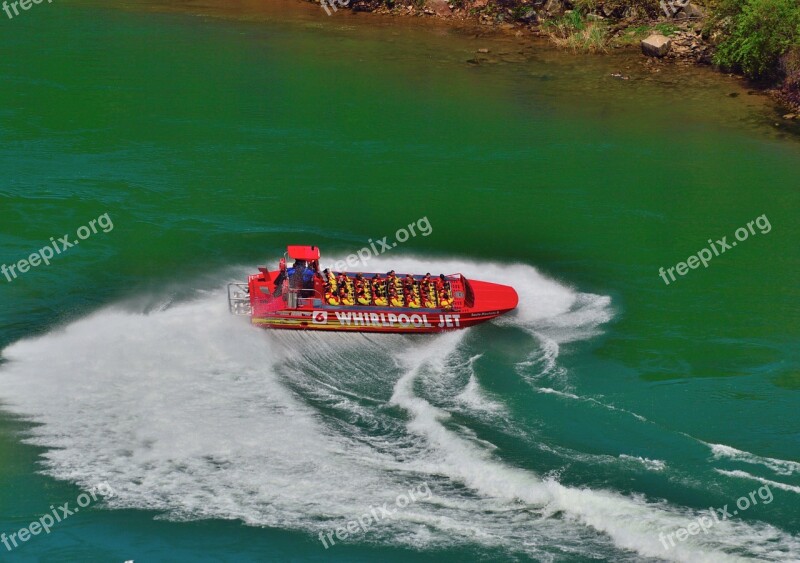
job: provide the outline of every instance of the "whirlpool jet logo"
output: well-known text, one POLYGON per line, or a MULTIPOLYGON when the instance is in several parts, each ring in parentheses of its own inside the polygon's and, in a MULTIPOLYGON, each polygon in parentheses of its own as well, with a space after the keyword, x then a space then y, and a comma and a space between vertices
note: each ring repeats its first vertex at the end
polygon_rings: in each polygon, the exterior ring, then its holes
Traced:
POLYGON ((312 316, 312 324, 326 324, 328 320, 328 315, 327 311, 315 311, 312 316))

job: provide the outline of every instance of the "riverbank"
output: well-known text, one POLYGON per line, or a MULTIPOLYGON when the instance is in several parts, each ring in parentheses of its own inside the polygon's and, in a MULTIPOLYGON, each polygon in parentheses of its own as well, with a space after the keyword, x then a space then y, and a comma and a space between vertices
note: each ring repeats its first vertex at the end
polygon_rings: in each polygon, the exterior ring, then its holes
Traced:
MULTIPOLYGON (((378 14, 383 16, 439 20, 447 24, 462 27, 469 25, 519 37, 543 38, 562 48, 576 52, 606 54, 615 51, 641 52, 645 65, 657 69, 662 64, 713 66, 722 73, 729 70, 715 65, 715 51, 727 30, 717 16, 711 17, 709 8, 688 1, 661 3, 604 2, 595 0, 545 0, 533 3, 509 1, 473 0, 416 0, 401 2, 378 0, 316 0, 306 0, 320 6, 324 13, 334 17, 341 10, 378 14)), ((800 120, 800 85, 790 78, 752 81, 747 79, 747 88, 767 95, 786 109, 781 114, 784 120, 800 120)), ((621 72, 619 78, 626 79, 621 72)))

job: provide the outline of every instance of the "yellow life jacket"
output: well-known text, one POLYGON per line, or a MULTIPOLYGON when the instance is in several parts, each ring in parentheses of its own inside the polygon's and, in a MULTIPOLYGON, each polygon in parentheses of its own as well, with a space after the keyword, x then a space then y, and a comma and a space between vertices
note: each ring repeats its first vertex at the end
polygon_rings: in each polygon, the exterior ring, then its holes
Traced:
POLYGON ((391 305, 395 307, 402 307, 404 306, 404 302, 403 297, 402 298, 399 294, 394 296, 389 300, 391 301, 391 305))
POLYGON ((334 292, 334 293, 338 291, 338 285, 335 277, 332 272, 329 272, 328 275, 327 280, 332 292, 334 292))
POLYGON ((355 294, 353 281, 348 277, 344 285, 345 291, 345 296, 340 300, 343 305, 355 305, 355 294))
POLYGON ((414 308, 418 308, 421 306, 421 302, 419 288, 416 284, 412 288, 412 292, 411 292, 409 301, 408 306, 414 308))
POLYGON ((361 290, 360 295, 357 296, 358 303, 362 305, 371 305, 371 287, 369 282, 365 281, 361 285, 361 290))
POLYGON ((424 304, 426 308, 435 308, 437 305, 436 294, 435 289, 432 284, 428 284, 426 291, 424 293, 424 304))

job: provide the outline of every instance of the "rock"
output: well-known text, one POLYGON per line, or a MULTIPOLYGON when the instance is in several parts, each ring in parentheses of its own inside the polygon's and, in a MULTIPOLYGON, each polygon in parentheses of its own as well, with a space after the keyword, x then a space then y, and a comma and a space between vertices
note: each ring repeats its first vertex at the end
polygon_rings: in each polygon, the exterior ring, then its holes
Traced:
POLYGON ((791 113, 784 115, 783 118, 789 120, 796 119, 798 115, 791 113))
POLYGON ((560 15, 566 10, 561 0, 547 0, 544 6, 544 11, 550 15, 560 15))
MULTIPOLYGON (((425 4, 427 9, 431 10, 435 15, 442 16, 448 16, 452 14, 452 10, 451 10, 447 0, 426 0, 425 4)), ((428 13, 428 10, 425 11, 428 13)))
POLYGON ((671 39, 659 34, 653 34, 641 41, 641 47, 644 54, 648 56, 662 58, 670 51, 671 43, 671 39))
POLYGON ((706 14, 704 10, 700 7, 690 2, 684 6, 682 10, 683 14, 690 18, 704 18, 706 14))
POLYGON ((476 51, 479 53, 485 54, 490 52, 488 48, 480 48, 476 51))
POLYGON ((606 4, 605 6, 604 4, 601 10, 603 15, 607 18, 613 17, 618 10, 617 9, 617 8, 611 6, 606 4))
POLYGON ((527 23, 533 23, 537 20, 537 16, 536 11, 532 8, 527 8, 517 19, 520 21, 527 23))

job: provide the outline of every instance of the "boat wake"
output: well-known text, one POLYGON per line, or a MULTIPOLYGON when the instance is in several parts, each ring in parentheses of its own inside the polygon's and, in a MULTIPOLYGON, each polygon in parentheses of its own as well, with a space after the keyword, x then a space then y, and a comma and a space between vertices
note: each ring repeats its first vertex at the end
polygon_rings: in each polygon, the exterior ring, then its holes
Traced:
MULTIPOLYGON (((504 266, 453 262, 444 267, 490 281, 512 281, 521 297, 519 312, 479 329, 426 336, 270 332, 257 330, 228 315, 224 300, 215 294, 147 313, 111 307, 40 337, 17 342, 2 352, 8 362, 0 366, 0 398, 10 411, 37 423, 30 428, 28 442, 45 447, 44 466, 47 474, 88 487, 106 480, 118 494, 107 501, 109 508, 155 509, 171 519, 236 518, 248 524, 317 533, 332 530, 426 482, 433 496, 420 499, 351 541, 420 547, 469 545, 478 550, 502 548, 511 556, 547 560, 563 556, 635 561, 647 557, 678 561, 717 561, 751 557, 778 561, 800 550, 798 539, 768 524, 729 520, 666 551, 658 535, 685 526, 698 516, 695 510, 616 491, 565 485, 510 459, 481 429, 486 424, 508 436, 531 435, 531 430, 516 420, 507 398, 482 386, 478 365, 492 352, 483 343, 495 331, 513 331, 537 348, 509 361, 510 374, 517 363, 542 358, 540 369, 558 370, 558 345, 594 335, 613 315, 608 297, 579 294, 523 265, 504 266)), ((662 470, 662 461, 627 457, 621 461, 662 470)), ((390 265, 401 273, 404 258, 390 265)))

